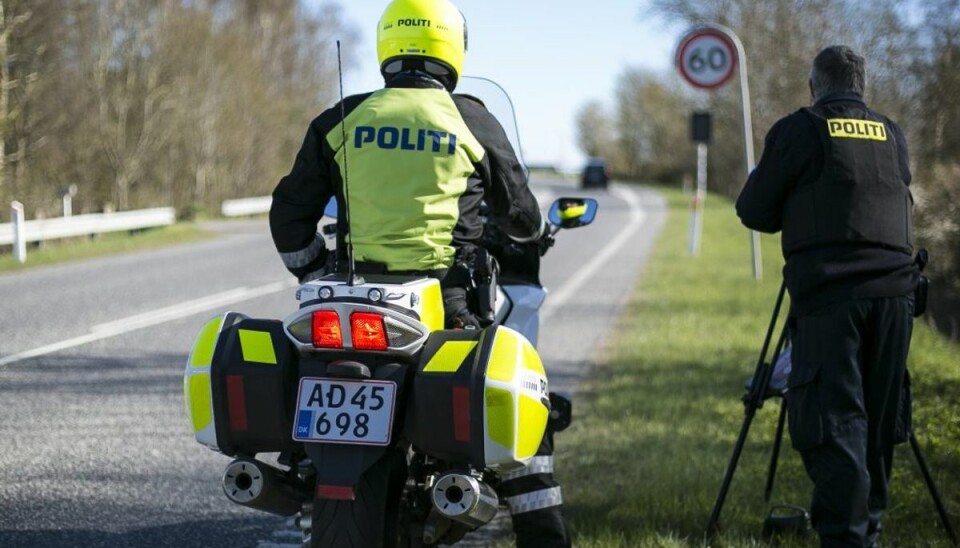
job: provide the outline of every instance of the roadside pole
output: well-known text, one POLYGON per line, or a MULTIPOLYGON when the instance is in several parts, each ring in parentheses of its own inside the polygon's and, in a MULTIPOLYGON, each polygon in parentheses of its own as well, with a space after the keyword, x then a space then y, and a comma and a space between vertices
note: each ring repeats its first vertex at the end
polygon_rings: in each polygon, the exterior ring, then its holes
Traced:
POLYGON ((78 187, 75 183, 61 188, 61 193, 63 208, 63 217, 72 217, 72 198, 78 193, 78 187))
POLYGON ((711 123, 711 114, 706 112, 693 113, 691 120, 692 140, 697 143, 697 184, 692 206, 691 227, 689 242, 689 255, 699 255, 702 238, 704 209, 707 192, 707 173, 708 145, 710 141, 711 123))
MULTIPOLYGON (((742 43, 733 31, 720 25, 705 25, 692 28, 681 39, 676 52, 676 66, 682 77, 692 86, 699 89, 710 91, 716 90, 726 84, 732 76, 734 69, 739 66, 743 119, 746 172, 748 177, 754 166, 754 154, 751 109, 747 76, 746 56, 742 43)), ((752 265, 755 279, 760 280, 762 276, 762 265, 759 234, 751 230, 752 265)))
POLYGON ((11 216, 13 231, 13 254, 15 259, 21 263, 25 263, 27 258, 26 251, 26 237, 24 229, 24 209, 22 204, 16 200, 11 203, 11 216))
MULTIPOLYGON (((744 47, 738 36, 730 29, 717 25, 716 28, 722 32, 726 33, 736 46, 739 60, 739 68, 744 135, 744 142, 746 175, 747 179, 755 166, 752 118, 752 109, 748 84, 747 69, 747 60, 744 47)), ((756 280, 762 280, 762 261, 759 232, 750 229, 751 241, 751 251, 754 276, 756 280)))

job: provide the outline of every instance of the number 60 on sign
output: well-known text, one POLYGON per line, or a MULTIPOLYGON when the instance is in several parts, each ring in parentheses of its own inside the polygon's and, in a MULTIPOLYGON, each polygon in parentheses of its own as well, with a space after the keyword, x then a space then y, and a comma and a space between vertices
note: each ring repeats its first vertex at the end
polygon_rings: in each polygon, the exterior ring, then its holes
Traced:
POLYGON ((681 41, 677 49, 676 60, 678 70, 687 82, 696 87, 703 89, 716 89, 728 82, 732 75, 737 62, 736 46, 732 42, 725 34, 717 30, 709 28, 700 28, 688 33, 681 41))

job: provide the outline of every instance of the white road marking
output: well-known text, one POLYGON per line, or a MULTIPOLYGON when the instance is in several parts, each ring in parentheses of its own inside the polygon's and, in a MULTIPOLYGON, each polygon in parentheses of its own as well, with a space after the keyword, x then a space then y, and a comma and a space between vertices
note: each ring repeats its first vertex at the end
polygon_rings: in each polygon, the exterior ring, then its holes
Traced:
POLYGON ((252 288, 243 287, 139 314, 122 319, 93 326, 88 334, 83 335, 16 354, 0 358, 0 367, 28 359, 49 354, 127 333, 136 330, 164 323, 207 311, 221 309, 229 305, 289 289, 297 285, 296 281, 290 280, 252 288))
POLYGON ((630 219, 628 225, 597 254, 563 284, 558 290, 549 292, 546 302, 540 312, 540 320, 541 324, 551 317, 554 312, 561 307, 599 270, 627 243, 644 222, 646 216, 635 193, 619 186, 611 186, 610 193, 627 202, 630 209, 630 219))

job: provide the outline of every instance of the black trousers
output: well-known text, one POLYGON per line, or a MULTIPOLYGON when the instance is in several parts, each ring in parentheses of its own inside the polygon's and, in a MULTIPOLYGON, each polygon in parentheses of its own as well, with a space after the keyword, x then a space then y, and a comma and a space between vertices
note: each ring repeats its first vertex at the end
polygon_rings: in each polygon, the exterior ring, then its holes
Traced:
POLYGON ((559 483, 553 478, 553 433, 548 430, 545 434, 537 453, 533 460, 523 469, 504 475, 499 491, 501 499, 506 500, 511 512, 517 548, 570 548, 571 540, 566 521, 562 513, 562 497, 559 483))
POLYGON ((909 399, 903 397, 907 358, 912 330, 912 300, 906 297, 846 301, 834 304, 797 319, 793 335, 792 370, 788 383, 787 401, 790 433, 794 448, 800 452, 807 472, 815 484, 811 509, 812 520, 824 547, 864 547, 873 545, 880 530, 880 521, 888 501, 888 489, 895 443, 903 440, 903 432, 898 433, 898 419, 909 413, 909 399))

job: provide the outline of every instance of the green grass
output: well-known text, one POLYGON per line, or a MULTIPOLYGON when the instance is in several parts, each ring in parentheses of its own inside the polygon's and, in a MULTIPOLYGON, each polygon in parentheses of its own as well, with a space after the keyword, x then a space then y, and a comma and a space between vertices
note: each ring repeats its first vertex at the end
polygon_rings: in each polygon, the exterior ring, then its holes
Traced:
MULTIPOLYGON (((748 234, 740 225, 728 200, 712 196, 707 202, 702 256, 687 255, 688 199, 675 190, 663 190, 669 201, 669 219, 608 349, 604 366, 591 372, 576 403, 574 423, 568 431, 557 435, 557 474, 564 487, 565 508, 575 533, 575 545, 582 548, 699 546, 743 419, 743 383, 752 375, 779 286, 782 261, 777 238, 763 236, 764 280, 758 284, 752 277, 748 234)), ((909 362, 914 381, 914 427, 953 520, 958 521, 960 498, 960 350, 918 323, 909 362)), ((763 502, 763 490, 779 402, 771 399, 757 414, 721 517, 721 532, 713 546, 764 546, 759 536, 768 505, 763 502)), ((934 507, 907 445, 899 446, 883 540, 886 546, 948 546, 934 507)), ((811 486, 786 434, 772 504, 789 503, 808 507, 811 486)), ((786 546, 815 546, 815 537, 782 543, 786 546)))
POLYGON ((40 247, 28 246, 26 263, 21 264, 14 259, 8 246, 0 256, 0 272, 12 271, 111 254, 156 248, 213 237, 214 234, 190 224, 177 224, 172 226, 135 232, 120 232, 103 234, 94 239, 84 238, 75 238, 46 242, 40 247))

